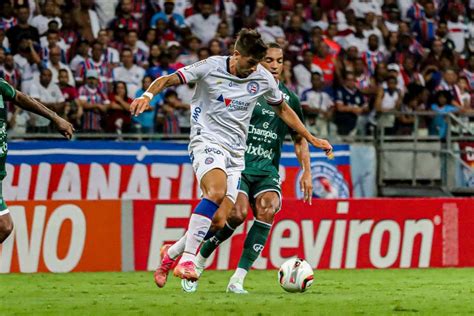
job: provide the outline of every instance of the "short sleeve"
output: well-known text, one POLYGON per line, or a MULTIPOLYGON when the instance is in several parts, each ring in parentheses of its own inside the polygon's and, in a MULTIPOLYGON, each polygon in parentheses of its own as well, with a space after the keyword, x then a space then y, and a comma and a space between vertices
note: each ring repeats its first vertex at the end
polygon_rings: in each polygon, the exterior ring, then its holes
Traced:
POLYGON ((270 76, 268 81, 269 85, 269 89, 268 90, 264 95, 264 97, 268 104, 272 106, 276 106, 280 105, 283 101, 283 95, 278 86, 275 80, 272 76, 270 76))
POLYGON ((7 81, 2 78, 0 78, 0 92, 3 97, 5 97, 6 100, 12 100, 14 99, 16 95, 16 91, 14 87, 10 85, 7 81))
POLYGON ((206 60, 199 61, 195 63, 188 66, 183 67, 177 70, 176 72, 182 84, 195 82, 203 78, 207 73, 211 71, 211 66, 209 60, 205 59, 206 60))

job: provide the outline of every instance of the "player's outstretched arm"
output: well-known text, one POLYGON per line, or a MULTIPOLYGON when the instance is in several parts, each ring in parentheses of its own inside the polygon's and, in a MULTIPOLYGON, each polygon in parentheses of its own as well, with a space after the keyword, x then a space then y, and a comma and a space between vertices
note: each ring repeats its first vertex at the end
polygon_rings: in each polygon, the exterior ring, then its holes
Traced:
POLYGON ((298 134, 293 137, 294 147, 295 153, 303 171, 302 176, 300 180, 300 187, 302 191, 304 196, 303 200, 311 205, 312 201, 312 189, 313 191, 312 183, 309 148, 307 140, 298 134))
POLYGON ((332 147, 330 143, 326 140, 318 138, 312 135, 306 128, 292 108, 284 101, 278 106, 275 106, 274 109, 277 114, 287 125, 293 129, 315 147, 323 149, 328 157, 332 157, 332 147))
POLYGON ((17 90, 14 102, 15 104, 25 110, 39 115, 44 117, 48 119, 55 124, 59 132, 68 139, 71 139, 74 131, 72 124, 68 122, 59 116, 53 111, 48 108, 40 102, 33 98, 17 90))
POLYGON ((175 73, 169 75, 160 77, 154 80, 147 90, 141 97, 135 99, 130 106, 131 114, 137 116, 150 108, 149 104, 151 100, 155 95, 160 93, 166 88, 172 86, 179 85, 181 82, 177 74, 175 73))

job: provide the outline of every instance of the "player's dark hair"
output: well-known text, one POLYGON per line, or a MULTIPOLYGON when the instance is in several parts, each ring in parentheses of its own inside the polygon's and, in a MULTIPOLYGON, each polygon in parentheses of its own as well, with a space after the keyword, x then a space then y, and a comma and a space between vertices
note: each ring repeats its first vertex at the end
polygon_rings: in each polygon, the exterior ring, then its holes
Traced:
POLYGON ((264 58, 266 54, 267 46, 263 41, 260 34, 257 31, 244 28, 239 33, 235 45, 235 49, 242 55, 248 57, 253 57, 256 59, 260 60, 264 58))
POLYGON ((271 42, 266 44, 267 45, 267 49, 274 48, 279 49, 283 49, 280 44, 279 44, 275 42, 271 42))

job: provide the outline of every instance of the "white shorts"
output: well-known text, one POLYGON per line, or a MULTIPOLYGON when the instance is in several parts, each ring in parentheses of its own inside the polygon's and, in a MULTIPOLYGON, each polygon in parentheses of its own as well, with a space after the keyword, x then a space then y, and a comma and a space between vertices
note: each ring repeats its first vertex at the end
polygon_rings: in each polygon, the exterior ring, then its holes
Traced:
POLYGON ((227 175, 227 191, 226 196, 232 200, 235 203, 237 197, 240 184, 240 177, 245 165, 244 158, 242 157, 235 157, 230 152, 219 145, 204 139, 200 136, 194 137, 189 146, 189 150, 193 168, 199 183, 200 184, 202 177, 208 172, 213 169, 222 169, 227 175))

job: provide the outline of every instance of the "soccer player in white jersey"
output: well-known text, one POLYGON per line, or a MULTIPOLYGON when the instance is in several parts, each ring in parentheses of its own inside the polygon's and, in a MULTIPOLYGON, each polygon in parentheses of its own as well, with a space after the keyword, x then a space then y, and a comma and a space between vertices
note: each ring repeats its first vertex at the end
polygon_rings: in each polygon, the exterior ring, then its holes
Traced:
POLYGON ((267 48, 259 33, 253 30, 243 29, 239 33, 232 56, 215 56, 180 69, 176 73, 156 79, 142 96, 133 101, 130 108, 132 115, 139 115, 150 107, 149 102, 154 96, 168 87, 191 82, 196 82, 196 88, 191 104, 191 129, 189 149, 191 161, 202 191, 203 197, 191 216, 186 234, 172 246, 166 245, 161 249, 162 258, 161 263, 153 276, 158 287, 163 287, 167 280, 168 273, 177 257, 182 254, 181 258, 174 270, 174 275, 183 279, 194 281, 198 279, 193 260, 200 245, 208 232, 214 215, 225 197, 235 203, 238 192, 240 174, 244 167, 244 157, 248 127, 252 113, 258 98, 263 96, 285 123, 306 139, 314 146, 325 150, 327 155, 332 155, 332 147, 328 141, 314 137, 306 129, 296 114, 284 100, 276 82, 271 73, 258 63, 264 58, 267 48))

